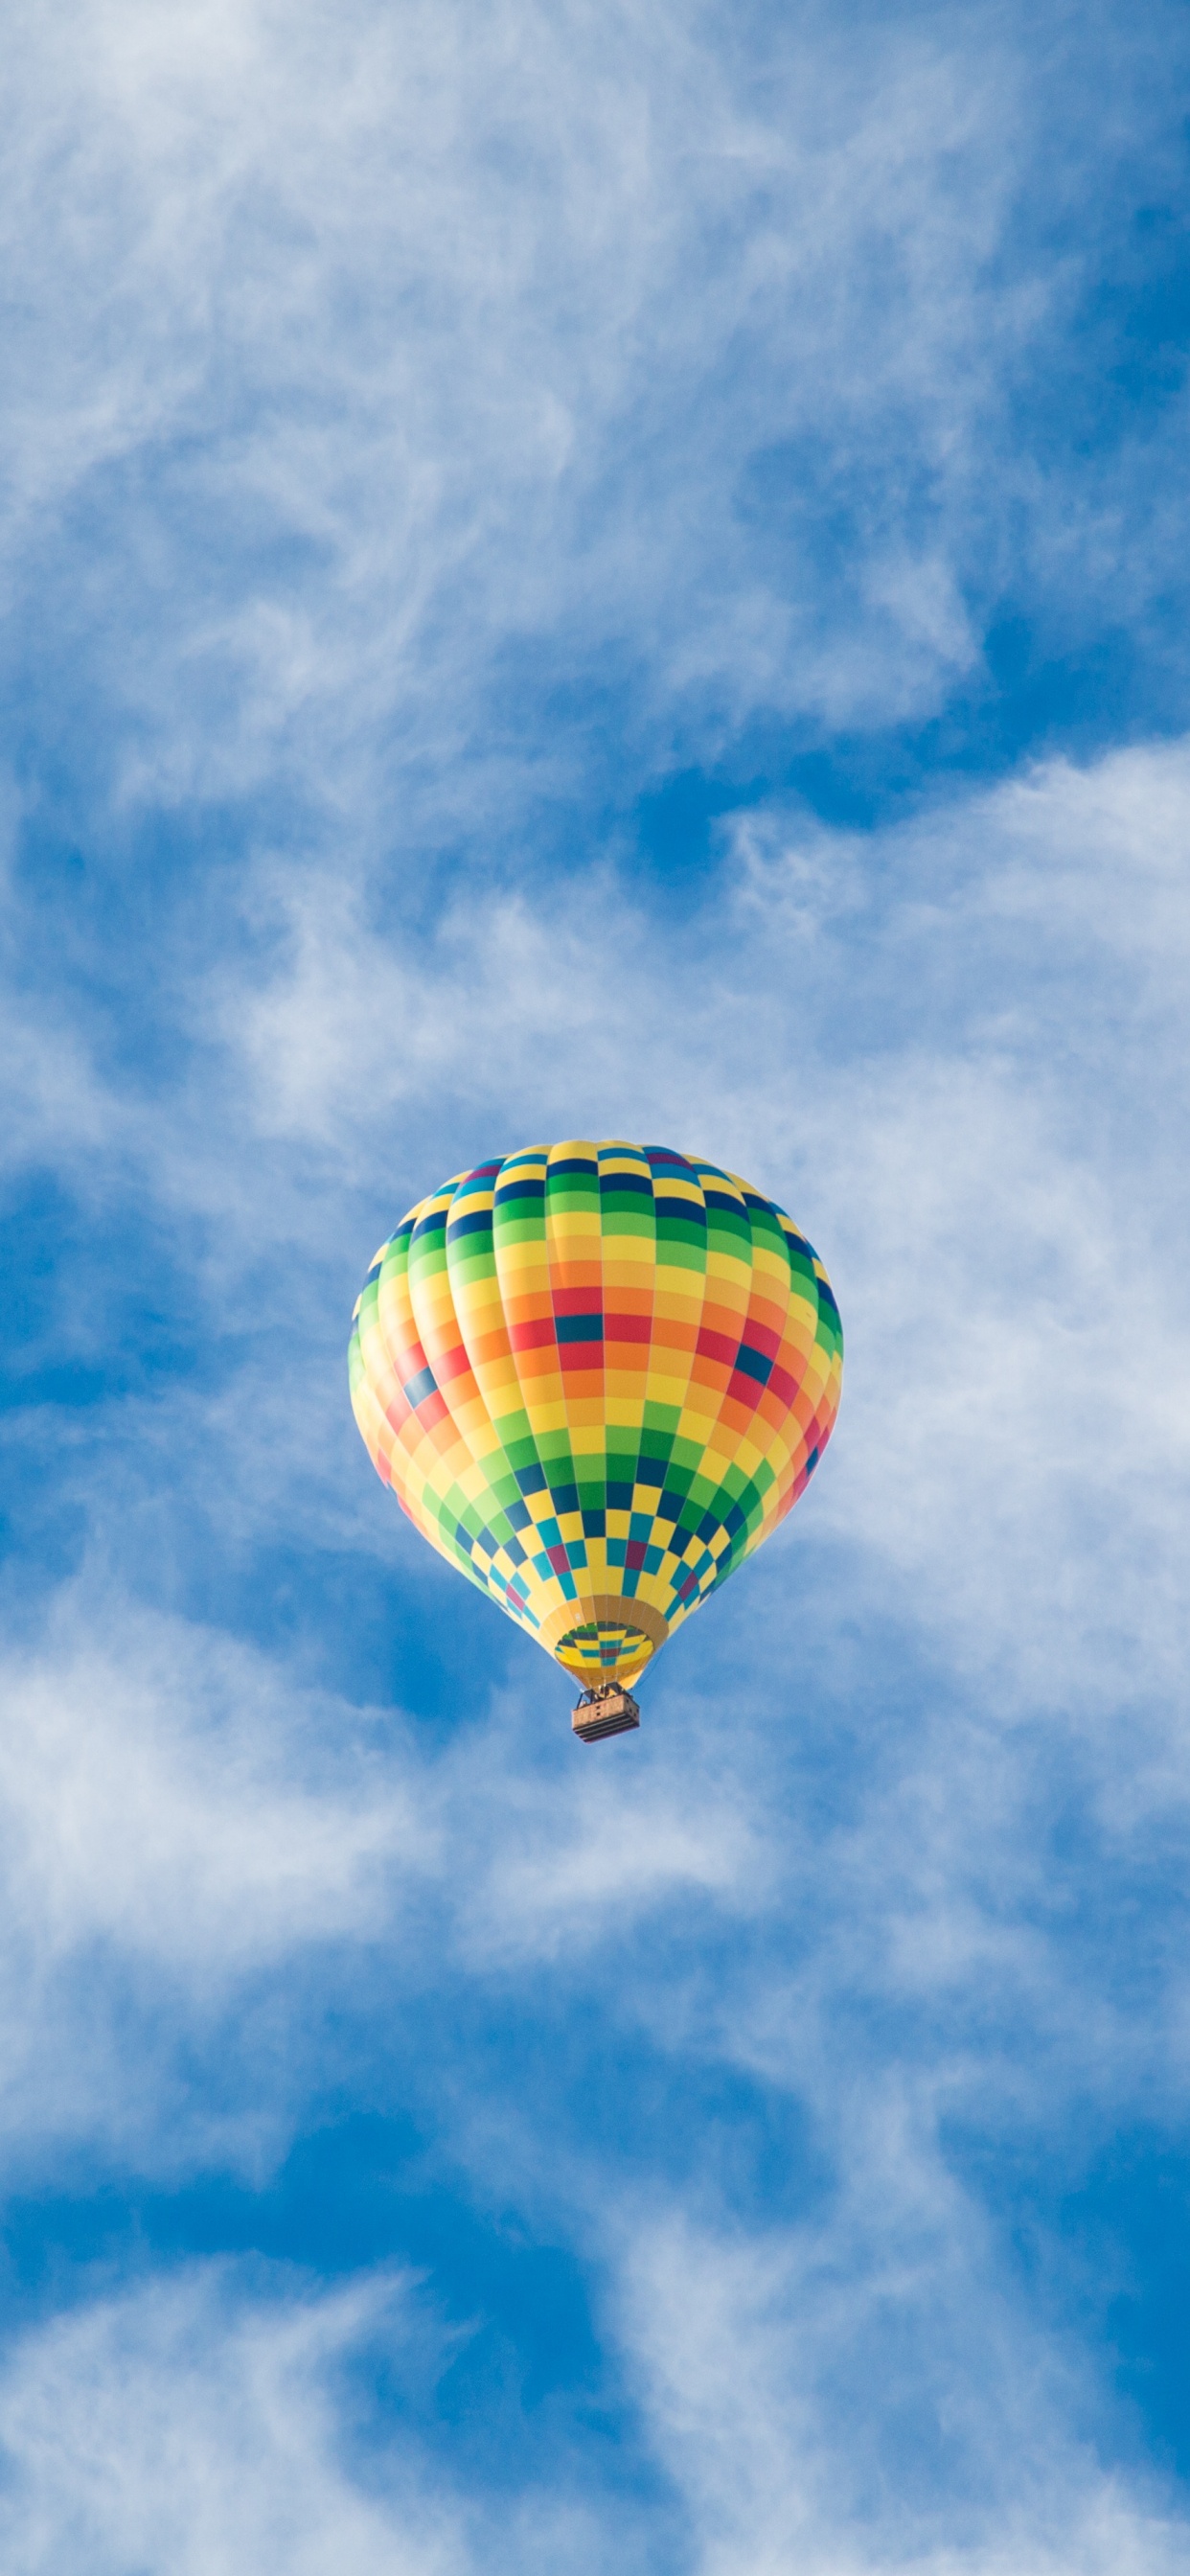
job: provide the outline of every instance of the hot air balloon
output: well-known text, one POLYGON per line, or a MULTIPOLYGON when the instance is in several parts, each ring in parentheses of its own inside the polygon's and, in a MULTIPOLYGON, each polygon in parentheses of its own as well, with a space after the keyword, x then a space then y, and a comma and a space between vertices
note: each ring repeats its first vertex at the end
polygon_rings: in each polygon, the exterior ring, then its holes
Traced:
POLYGON ((737 1176, 679 1151, 615 1141, 536 1145, 453 1176, 412 1208, 374 1258, 354 1313, 349 1372, 355 1418, 374 1465, 419 1531, 583 1686, 573 1726, 588 1742, 639 1723, 631 1687, 656 1651, 767 1538, 801 1494, 832 1432, 840 1396, 842 1337, 838 1308, 821 1261, 782 1209, 737 1176))

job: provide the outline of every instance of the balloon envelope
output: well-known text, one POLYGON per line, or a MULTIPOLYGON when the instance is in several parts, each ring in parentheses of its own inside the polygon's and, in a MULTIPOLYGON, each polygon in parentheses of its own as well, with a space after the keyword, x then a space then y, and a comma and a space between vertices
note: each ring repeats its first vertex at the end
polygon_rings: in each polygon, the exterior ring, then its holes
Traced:
POLYGON ((758 1547, 797 1500, 825 1447, 839 1404, 843 1341, 837 1305, 818 1256, 781 1208, 733 1174, 666 1148, 571 1141, 532 1147, 455 1176, 414 1206, 375 1257, 356 1307, 350 1349, 351 1394, 357 1422, 376 1468, 424 1537, 584 1684, 629 1683, 669 1635, 758 1547))

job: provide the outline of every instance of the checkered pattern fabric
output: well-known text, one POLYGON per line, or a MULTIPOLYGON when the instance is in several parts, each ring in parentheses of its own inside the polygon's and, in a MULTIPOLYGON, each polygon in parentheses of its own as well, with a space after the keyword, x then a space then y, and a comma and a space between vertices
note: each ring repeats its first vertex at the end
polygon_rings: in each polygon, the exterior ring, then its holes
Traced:
POLYGON ((574 1141, 530 1148, 455 1176, 412 1208, 373 1262, 356 1307, 349 1355, 355 1418, 377 1470, 429 1541, 583 1682, 631 1683, 661 1642, 762 1543, 800 1495, 832 1431, 840 1395, 843 1334, 823 1265, 782 1209, 734 1175, 667 1148, 574 1141))

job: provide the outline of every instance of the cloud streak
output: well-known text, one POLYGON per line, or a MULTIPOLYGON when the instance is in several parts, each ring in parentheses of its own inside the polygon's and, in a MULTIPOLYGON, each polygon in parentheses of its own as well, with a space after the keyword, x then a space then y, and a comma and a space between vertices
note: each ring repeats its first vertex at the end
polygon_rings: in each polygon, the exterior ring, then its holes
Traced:
POLYGON ((237 798, 273 781, 319 839, 374 850, 523 835, 527 801, 573 796, 594 755, 580 727, 550 727, 541 667, 632 708, 646 767, 697 739, 701 758, 755 710, 782 710, 817 728, 925 716, 981 672, 981 625, 1024 568, 1038 608, 1098 631, 1122 580, 1149 616, 1175 532, 1150 501, 1153 459, 1109 434, 1089 471, 1051 434, 1044 377, 1101 256, 1116 257, 1104 152, 1124 207, 1175 174, 1143 55, 1107 19, 1037 49, 1011 21, 865 23, 862 45, 812 19, 780 28, 757 16, 743 47, 714 12, 637 21, 613 9, 370 12, 173 12, 112 1, 22 26, 13 67, 22 137, 0 218, 23 263, 4 424, 20 648, 39 670, 62 642, 116 723, 86 764, 118 803, 237 798), (509 687, 539 709, 530 750, 507 723, 509 687), (1087 95, 1112 82, 1113 125, 1084 132, 1087 95))

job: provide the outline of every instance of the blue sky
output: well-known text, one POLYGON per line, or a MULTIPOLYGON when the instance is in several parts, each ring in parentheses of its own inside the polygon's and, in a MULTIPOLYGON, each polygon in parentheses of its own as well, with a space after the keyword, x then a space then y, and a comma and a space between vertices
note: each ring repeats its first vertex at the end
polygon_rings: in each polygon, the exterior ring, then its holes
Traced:
POLYGON ((0 2553, 14 2576, 556 2576, 1164 2576, 1190 2566, 1186 1503, 1190 1405, 1188 1261, 1190 41, 1184 11, 557 6, 62 3, 10 11, 5 48, 2 607, 3 1561, 0 1570, 0 2141, 4 2210, 0 2553), (620 1133, 708 1154, 773 1192, 824 1254, 848 1334, 839 1432, 795 1519, 656 1665, 639 1737, 578 1749, 561 1676, 418 1542, 371 1472, 346 1403, 347 1325, 374 1245, 441 1175, 537 1138, 620 1133))

